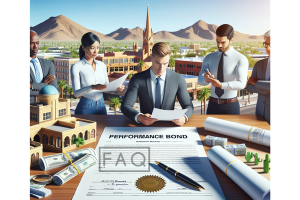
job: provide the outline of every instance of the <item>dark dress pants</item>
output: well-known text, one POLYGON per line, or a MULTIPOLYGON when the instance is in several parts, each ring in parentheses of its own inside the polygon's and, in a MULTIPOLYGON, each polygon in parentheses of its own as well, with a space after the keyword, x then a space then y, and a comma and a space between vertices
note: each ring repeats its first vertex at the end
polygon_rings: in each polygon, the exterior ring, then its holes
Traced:
POLYGON ((234 114, 239 115, 240 113, 240 105, 238 99, 236 102, 227 104, 220 104, 213 102, 209 101, 209 102, 207 110, 207 114, 234 114))

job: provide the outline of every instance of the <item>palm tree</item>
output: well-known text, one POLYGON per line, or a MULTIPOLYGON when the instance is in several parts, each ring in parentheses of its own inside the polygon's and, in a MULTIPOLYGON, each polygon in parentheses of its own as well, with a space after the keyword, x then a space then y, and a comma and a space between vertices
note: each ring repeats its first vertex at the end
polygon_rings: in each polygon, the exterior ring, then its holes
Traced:
POLYGON ((118 109, 121 105, 121 101, 123 100, 121 100, 117 97, 113 98, 108 99, 111 101, 111 102, 109 106, 114 109, 115 115, 117 115, 117 107, 118 109))
POLYGON ((139 60, 140 71, 142 71, 142 69, 145 64, 146 63, 142 60, 139 60))
POLYGON ((70 96, 70 99, 72 94, 73 96, 73 91, 72 87, 68 87, 67 92, 70 96))
POLYGON ((201 114, 202 112, 202 102, 204 102, 204 115, 206 115, 206 101, 211 94, 211 90, 206 87, 203 87, 198 93, 197 99, 201 102, 201 114))
POLYGON ((67 97, 69 87, 67 84, 64 88, 65 95, 66 99, 67 97))
POLYGON ((170 67, 174 67, 175 65, 175 61, 173 57, 171 56, 169 60, 169 65, 170 67))
POLYGON ((63 93, 65 85, 66 87, 66 82, 62 80, 59 80, 57 83, 57 85, 60 89, 61 87, 61 98, 63 98, 63 93))

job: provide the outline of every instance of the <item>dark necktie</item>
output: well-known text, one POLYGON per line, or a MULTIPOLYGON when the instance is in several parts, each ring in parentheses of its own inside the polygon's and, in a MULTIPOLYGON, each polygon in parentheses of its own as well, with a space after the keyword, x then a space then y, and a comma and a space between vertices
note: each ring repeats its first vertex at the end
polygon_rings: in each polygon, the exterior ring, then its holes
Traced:
MULTIPOLYGON (((217 78, 221 83, 224 82, 223 66, 224 64, 223 58, 224 56, 224 51, 221 56, 221 57, 218 67, 217 78)), ((224 89, 222 89, 218 87, 216 87, 215 90, 216 95, 220 98, 224 93, 224 89)))
POLYGON ((155 97, 155 108, 159 108, 160 110, 161 104, 161 89, 160 82, 160 78, 158 78, 160 77, 156 78, 157 82, 156 84, 155 97))

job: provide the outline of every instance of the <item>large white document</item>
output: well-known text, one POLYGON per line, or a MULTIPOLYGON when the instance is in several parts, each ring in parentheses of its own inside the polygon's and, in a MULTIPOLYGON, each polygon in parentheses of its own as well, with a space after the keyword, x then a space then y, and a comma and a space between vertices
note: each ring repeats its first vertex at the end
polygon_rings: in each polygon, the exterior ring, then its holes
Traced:
POLYGON ((228 176, 240 187, 254 200, 270 200, 270 182, 259 174, 223 148, 219 146, 214 146, 208 151, 207 155, 210 160, 217 166, 228 176))
POLYGON ((155 118, 161 121, 171 121, 175 119, 180 119, 184 114, 187 110, 188 109, 176 110, 166 110, 155 108, 154 108, 152 113, 151 118, 155 118))
POLYGON ((226 135, 258 144, 270 147, 270 131, 268 130, 263 129, 242 124, 228 121, 216 118, 211 117, 207 117, 207 118, 204 123, 204 129, 210 131, 226 135))
POLYGON ((73 197, 73 200, 94 200, 102 199, 119 200, 120 198, 124 200, 144 199, 161 199, 172 198, 172 200, 181 200, 184 198, 202 200, 216 200, 225 198, 215 174, 207 157, 196 129, 191 127, 187 128, 183 127, 106 127, 103 132, 95 150, 99 159, 99 165, 91 168, 84 174, 73 197), (160 162, 191 178, 206 189, 201 191, 192 188, 174 179, 174 175, 169 174, 167 171, 157 166, 154 161, 160 162), (156 190, 152 190, 154 186, 156 190))
POLYGON ((106 89, 100 90, 97 91, 100 92, 115 91, 116 91, 118 87, 122 85, 127 77, 131 72, 131 71, 121 77, 111 82, 108 83, 110 84, 108 84, 106 89))

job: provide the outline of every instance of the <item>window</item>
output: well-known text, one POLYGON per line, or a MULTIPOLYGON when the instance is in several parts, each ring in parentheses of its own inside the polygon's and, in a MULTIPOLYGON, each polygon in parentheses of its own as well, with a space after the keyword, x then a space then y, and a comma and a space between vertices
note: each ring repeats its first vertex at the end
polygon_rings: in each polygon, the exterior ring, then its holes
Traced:
POLYGON ((66 109, 63 109, 63 114, 66 115, 66 109))
POLYGON ((178 67, 178 63, 176 63, 176 67, 178 67))
POLYGON ((185 64, 183 64, 183 67, 185 67, 185 64))
POLYGON ((69 80, 69 76, 66 76, 67 80, 69 80))
POLYGON ((114 64, 114 59, 110 59, 110 64, 114 64))
POLYGON ((179 67, 182 67, 182 64, 179 64, 179 67))
POLYGON ((125 66, 124 69, 124 71, 127 71, 128 70, 128 66, 125 66))
POLYGON ((118 67, 115 67, 115 71, 118 71, 118 67))
POLYGON ((120 63, 118 61, 120 60, 116 59, 113 61, 116 63, 120 63))
POLYGON ((129 58, 129 63, 133 63, 133 58, 129 58))
POLYGON ((59 117, 65 115, 66 115, 66 109, 60 109, 59 112, 59 117))
POLYGON ((110 72, 114 72, 114 67, 110 67, 110 72))
POLYGON ((133 66, 129 66, 131 71, 132 69, 133 71, 133 66))
POLYGON ((104 64, 108 64, 108 59, 104 59, 104 64))
POLYGON ((67 68, 69 65, 69 63, 66 63, 67 68))
POLYGON ((37 114, 35 113, 30 113, 30 119, 35 121, 39 121, 37 119, 37 114))
POLYGON ((199 65, 197 65, 197 68, 201 68, 201 66, 199 65))
POLYGON ((123 71, 123 67, 119 67, 119 71, 123 71))
POLYGON ((124 61, 124 63, 128 63, 128 58, 125 58, 124 61))
POLYGON ((134 66, 134 70, 137 71, 138 70, 138 66, 134 66))
POLYGON ((120 58, 119 62, 120 61, 119 63, 123 63, 123 58, 120 58))
POLYGON ((187 87, 189 88, 192 87, 192 83, 187 83, 187 87))

